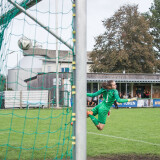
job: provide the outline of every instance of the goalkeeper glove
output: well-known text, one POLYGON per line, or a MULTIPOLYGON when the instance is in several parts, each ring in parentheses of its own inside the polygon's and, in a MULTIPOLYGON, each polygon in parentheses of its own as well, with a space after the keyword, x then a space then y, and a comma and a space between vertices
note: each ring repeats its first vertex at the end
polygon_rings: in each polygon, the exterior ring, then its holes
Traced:
POLYGON ((137 101, 137 98, 132 98, 127 100, 129 101, 127 102, 133 101, 137 101))

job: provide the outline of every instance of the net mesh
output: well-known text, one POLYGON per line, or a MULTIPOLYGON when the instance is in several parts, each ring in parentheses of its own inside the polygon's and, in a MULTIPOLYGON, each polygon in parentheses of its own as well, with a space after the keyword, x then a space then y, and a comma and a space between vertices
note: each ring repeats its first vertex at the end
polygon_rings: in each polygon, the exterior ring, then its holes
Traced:
POLYGON ((73 64, 74 47, 72 51, 65 45, 46 30, 47 29, 57 34, 63 41, 73 47, 73 34, 72 30, 74 29, 73 18, 73 1, 57 0, 19 0, 13 2, 24 8, 26 12, 33 16, 36 20, 41 22, 42 26, 38 24, 17 8, 7 0, 0 0, 0 52, 0 124, 0 159, 39 159, 72 159, 73 141, 73 128, 70 124, 72 120, 72 108, 73 104, 71 96, 71 90, 73 83, 73 64), (57 86, 57 79, 59 83, 57 86), (59 109, 57 107, 59 103, 59 109))

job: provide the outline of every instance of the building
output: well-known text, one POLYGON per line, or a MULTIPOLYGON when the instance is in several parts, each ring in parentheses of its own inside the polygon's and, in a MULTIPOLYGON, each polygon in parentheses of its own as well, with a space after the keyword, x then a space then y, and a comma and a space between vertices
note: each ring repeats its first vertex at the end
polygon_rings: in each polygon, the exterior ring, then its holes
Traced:
POLYGON ((10 89, 15 90, 13 91, 27 90, 27 84, 23 81, 26 79, 34 76, 38 74, 36 73, 42 72, 42 60, 40 60, 40 57, 26 56, 24 56, 14 68, 8 70, 7 84, 7 88, 10 89))
POLYGON ((120 73, 88 73, 87 76, 87 92, 94 92, 99 89, 100 89, 102 83, 108 80, 112 80, 116 81, 118 91, 128 96, 130 93, 132 98, 139 94, 137 93, 141 94, 141 97, 144 98, 144 91, 150 90, 150 98, 160 98, 160 75, 158 74, 138 74, 124 73, 126 74, 120 73))
MULTIPOLYGON (((27 90, 27 85, 24 81, 24 80, 35 76, 39 73, 43 73, 56 72, 57 68, 56 59, 56 51, 54 50, 49 50, 37 48, 33 49, 34 48, 31 48, 27 50, 23 50, 23 54, 24 56, 17 65, 17 66, 13 68, 8 70, 8 88, 12 89, 13 90, 27 90)), ((59 55, 58 72, 71 72, 72 70, 72 59, 73 55, 71 51, 59 51, 59 55)), ((89 57, 89 51, 88 53, 87 68, 87 72, 89 72, 90 64, 92 64, 92 62, 89 57)))
MULTIPOLYGON (((41 56, 42 64, 42 72, 46 72, 44 73, 51 72, 56 72, 57 65, 56 62, 56 50, 49 50, 37 48, 33 49, 33 48, 28 49, 30 50, 24 50, 23 52, 24 56, 41 56)), ((58 72, 71 72, 72 70, 73 53, 71 51, 65 50, 60 50, 62 51, 58 51, 58 63, 59 61, 58 68, 58 72)), ((90 52, 87 52, 87 73, 89 73, 90 65, 93 63, 89 57, 90 52)))
MULTIPOLYGON (((145 98, 144 93, 147 89, 150 93, 150 98, 160 98, 160 74, 139 74, 117 73, 90 73, 90 65, 93 63, 89 57, 90 51, 87 54, 87 92, 95 92, 101 88, 102 83, 108 80, 115 80, 117 84, 117 88, 123 95, 125 97, 132 96, 130 97, 141 96, 138 98, 145 98)), ((42 89, 44 88, 50 90, 51 97, 54 101, 55 97, 56 73, 57 68, 56 59, 56 50, 48 50, 36 48, 36 49, 31 48, 31 49, 24 51, 24 56, 27 57, 34 57, 38 56, 38 63, 40 64, 38 68, 29 68, 29 74, 25 77, 20 75, 22 74, 19 67, 19 77, 23 77, 23 86, 25 83, 25 89, 32 90, 42 89), (36 70, 33 75, 33 69, 37 69, 36 70)), ((71 51, 59 51, 58 55, 59 55, 58 71, 59 75, 60 85, 60 97, 64 99, 64 93, 66 94, 65 99, 70 98, 71 93, 71 88, 72 80, 71 76, 72 68, 72 59, 73 55, 71 51)), ((38 65, 33 65, 36 67, 38 65)), ((13 78, 15 76, 12 74, 13 78)), ((17 84, 22 84, 21 82, 17 84)))

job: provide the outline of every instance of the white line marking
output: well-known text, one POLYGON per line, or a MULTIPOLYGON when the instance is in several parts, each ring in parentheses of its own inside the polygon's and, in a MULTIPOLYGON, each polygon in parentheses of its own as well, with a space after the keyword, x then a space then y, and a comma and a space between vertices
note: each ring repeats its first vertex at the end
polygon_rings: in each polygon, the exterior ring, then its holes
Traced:
POLYGON ((145 141, 140 140, 130 139, 127 138, 114 136, 110 135, 100 134, 91 132, 87 132, 88 134, 92 134, 100 136, 104 136, 113 138, 122 139, 124 140, 137 142, 144 143, 157 146, 160 146, 160 144, 152 143, 145 141))
MULTIPOLYGON (((88 134, 92 134, 100 136, 104 136, 113 138, 122 139, 124 140, 137 142, 144 143, 157 146, 160 146, 160 144, 152 143, 145 141, 140 140, 130 139, 127 138, 114 136, 110 135, 100 134, 91 132, 87 132, 88 134)), ((1 134, 6 134, 10 132, 2 132, 4 133, 0 133, 1 134)), ((14 133, 13 131, 12 133, 14 133)))

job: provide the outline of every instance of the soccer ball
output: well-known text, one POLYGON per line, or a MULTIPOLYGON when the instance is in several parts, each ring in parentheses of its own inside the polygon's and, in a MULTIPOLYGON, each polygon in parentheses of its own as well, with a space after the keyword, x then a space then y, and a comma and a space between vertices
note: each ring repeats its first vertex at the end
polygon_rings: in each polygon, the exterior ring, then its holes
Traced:
POLYGON ((32 45, 32 44, 31 40, 25 37, 23 37, 18 40, 18 45, 20 49, 24 50, 28 50, 32 45))

